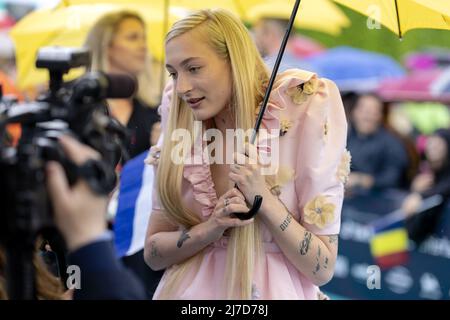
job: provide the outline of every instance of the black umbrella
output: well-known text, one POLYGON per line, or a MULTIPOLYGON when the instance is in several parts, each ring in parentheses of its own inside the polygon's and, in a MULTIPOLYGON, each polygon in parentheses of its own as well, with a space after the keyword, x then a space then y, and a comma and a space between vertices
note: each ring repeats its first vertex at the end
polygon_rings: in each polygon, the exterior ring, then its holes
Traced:
MULTIPOLYGON (((301 0, 296 0, 290 19, 288 27, 285 34, 274 66, 272 72, 268 86, 265 95, 261 109, 257 118, 255 126, 253 130, 250 142, 254 145, 262 121, 265 110, 266 110, 269 99, 279 68, 289 37, 291 31, 296 17, 301 0)), ((253 202, 252 208, 247 213, 241 212, 237 212, 233 214, 241 220, 246 220, 250 219, 256 215, 260 208, 263 200, 263 197, 259 195, 256 195, 253 202)))

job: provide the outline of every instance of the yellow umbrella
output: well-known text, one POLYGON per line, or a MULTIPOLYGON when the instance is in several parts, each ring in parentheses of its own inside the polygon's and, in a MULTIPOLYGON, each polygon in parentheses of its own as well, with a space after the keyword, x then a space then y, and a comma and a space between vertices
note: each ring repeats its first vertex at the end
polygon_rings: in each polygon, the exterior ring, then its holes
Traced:
MULTIPOLYGON (((193 0, 168 0, 171 7, 192 9, 192 10, 208 8, 223 8, 238 14, 245 22, 254 23, 259 18, 268 16, 272 17, 289 19, 295 0, 193 0)), ((299 16, 296 21, 296 27, 318 30, 335 35, 340 33, 341 29, 350 25, 350 22, 340 9, 329 0, 303 0, 300 5, 299 16), (323 17, 327 17, 327 23, 323 23, 323 17)), ((61 2, 61 5, 86 4, 92 2, 89 0, 66 0, 61 2)), ((122 3, 127 2, 124 0, 96 0, 95 3, 122 3)), ((148 0, 135 0, 132 2, 144 3, 148 3, 148 0)))
MULTIPOLYGON (((351 24, 349 20, 337 5, 328 0, 303 0, 300 5, 299 12, 295 22, 295 28, 301 28, 312 29, 334 35, 340 34, 343 28, 347 27, 351 24), (326 17, 326 23, 324 23, 324 17, 326 17)), ((276 18, 289 19, 292 11, 294 0, 290 1, 267 1, 245 7, 247 22, 254 23, 263 18, 276 18)))
MULTIPOLYGON (((20 21, 10 32, 15 45, 16 53, 18 88, 25 89, 49 82, 47 71, 35 68, 36 55, 39 48, 45 46, 59 46, 78 47, 82 46, 90 29, 100 17, 107 13, 126 9, 135 11, 142 15, 148 27, 148 46, 154 58, 161 60, 163 53, 163 40, 166 29, 164 17, 166 6, 170 1, 169 26, 176 20, 187 14, 189 9, 198 9, 212 6, 205 5, 205 1, 174 0, 93 0, 62 0, 55 9, 43 9, 32 12, 20 21)), ((214 6, 222 7, 239 14, 240 10, 235 4, 233 0, 213 0, 214 6)), ((76 69, 65 76, 65 80, 74 79, 83 73, 85 69, 76 69)))
POLYGON ((448 19, 449 16, 450 18, 450 2, 447 0, 431 0, 433 1, 427 0, 415 0, 413 1, 424 6, 432 9, 443 14, 443 19, 447 21, 447 23, 450 23, 448 19))
MULTIPOLYGON (((18 86, 23 89, 48 82, 48 76, 46 70, 37 70, 34 65, 37 51, 40 47, 53 45, 77 47, 82 45, 89 30, 98 19, 106 13, 126 9, 136 11, 142 15, 148 26, 148 45, 151 53, 156 59, 161 60, 163 55, 163 40, 166 29, 164 17, 170 3, 168 28, 177 19, 181 18, 191 10, 218 7, 228 9, 248 21, 247 16, 257 4, 275 2, 268 0, 132 0, 62 0, 56 8, 40 10, 33 12, 20 21, 13 29, 11 34, 16 46, 16 57, 18 73, 18 86)), ((306 3, 301 7, 299 15, 299 26, 328 32, 335 34, 340 27, 348 24, 346 17, 339 11, 331 9, 324 13, 325 8, 331 8, 329 0, 302 0, 306 3), (334 22, 321 23, 324 19, 316 15, 318 11, 329 16, 330 21, 337 21, 337 25, 333 26, 334 22), (323 8, 318 3, 327 3, 323 8)), ((69 80, 80 75, 85 70, 74 70, 64 79, 69 80)), ((292 10, 293 0, 285 1, 289 6, 283 5, 286 9, 286 19, 292 10)))
POLYGON ((408 30, 425 28, 450 30, 450 0, 357 0, 334 0, 334 1, 358 12, 362 14, 367 15, 379 22, 402 38, 408 30))
MULTIPOLYGON (((23 89, 48 82, 48 75, 46 71, 35 68, 36 55, 39 48, 45 46, 57 46, 78 47, 82 46, 90 29, 100 17, 107 13, 126 9, 140 13, 146 22, 148 29, 148 47, 157 60, 161 58, 164 28, 164 17, 162 4, 141 4, 137 3, 127 4, 109 4, 105 3, 95 4, 83 4, 66 7, 60 6, 53 9, 46 9, 34 11, 21 20, 11 31, 11 36, 15 44, 18 80, 18 86, 23 89)), ((80 75, 85 70, 73 70, 64 78, 68 80, 73 79, 80 75)), ((170 24, 186 13, 179 10, 170 14, 170 24)))

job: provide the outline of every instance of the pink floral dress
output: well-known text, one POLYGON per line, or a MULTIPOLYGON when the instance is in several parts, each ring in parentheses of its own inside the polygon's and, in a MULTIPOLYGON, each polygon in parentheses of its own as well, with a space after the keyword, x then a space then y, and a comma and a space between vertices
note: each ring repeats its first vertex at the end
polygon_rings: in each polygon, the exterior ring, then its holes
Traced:
MULTIPOLYGON (((263 128, 276 129, 279 133, 280 170, 284 170, 289 177, 279 189, 279 197, 298 222, 315 235, 331 235, 338 234, 340 229, 340 216, 343 198, 344 184, 349 172, 349 155, 346 149, 347 124, 340 94, 335 84, 331 80, 317 78, 315 74, 301 70, 293 69, 281 73, 277 78, 263 121, 263 128)), ((277 245, 268 229, 263 226, 263 242, 264 254, 254 273, 253 299, 319 299, 319 288, 293 266, 277 245)), ((198 268, 189 270, 184 280, 176 291, 173 299, 224 299, 225 295, 224 275, 226 263, 227 237, 223 237, 205 249, 204 258, 198 268)), ((203 159, 203 164, 185 165, 183 177, 182 192, 184 205, 205 220, 210 216, 218 200, 207 159, 203 159)), ((152 214, 163 214, 157 195, 154 189, 152 214)), ((169 109, 166 96, 161 107, 163 127, 167 120, 169 109)), ((154 296, 156 300, 168 274, 167 270, 154 296)), ((157 148, 151 151, 151 155, 157 152, 157 148)))

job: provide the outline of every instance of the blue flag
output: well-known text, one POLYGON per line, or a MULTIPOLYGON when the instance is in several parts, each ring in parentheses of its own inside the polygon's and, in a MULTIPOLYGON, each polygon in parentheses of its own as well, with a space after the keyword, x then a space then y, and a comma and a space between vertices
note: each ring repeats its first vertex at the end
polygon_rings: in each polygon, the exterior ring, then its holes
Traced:
POLYGON ((114 225, 115 241, 116 250, 119 257, 128 256, 133 254, 143 249, 144 247, 145 236, 152 206, 152 191, 154 176, 154 167, 143 163, 148 154, 148 150, 140 155, 128 161, 122 169, 117 209, 114 225))

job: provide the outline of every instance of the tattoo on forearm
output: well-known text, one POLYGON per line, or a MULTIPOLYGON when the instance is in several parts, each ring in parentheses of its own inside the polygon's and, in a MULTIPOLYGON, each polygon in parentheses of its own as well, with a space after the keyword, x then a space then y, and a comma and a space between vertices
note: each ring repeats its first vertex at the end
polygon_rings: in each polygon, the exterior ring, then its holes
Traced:
POLYGON ((283 231, 285 231, 291 222, 293 217, 292 216, 289 212, 287 216, 285 219, 281 225, 280 224, 280 229, 283 231))
POLYGON ((178 241, 177 242, 177 247, 180 248, 181 248, 183 244, 186 240, 190 238, 190 236, 187 230, 183 230, 183 231, 178 241))
POLYGON ((332 244, 337 244, 338 242, 338 235, 332 235, 328 237, 329 239, 329 243, 332 244))
POLYGON ((323 256, 324 258, 323 263, 324 261, 323 265, 321 265, 321 261, 322 251, 321 246, 319 243, 318 247, 316 259, 316 264, 313 271, 312 272, 315 277, 320 270, 322 266, 324 269, 328 269, 328 265, 329 261, 328 257, 324 254, 323 256))
POLYGON ((313 275, 316 275, 317 273, 320 269, 320 261, 321 251, 321 247, 319 243, 318 248, 316 259, 316 265, 313 271, 313 275))
POLYGON ((325 262, 323 267, 326 269, 328 268, 328 257, 325 257, 325 262))
POLYGON ((304 235, 304 239, 301 241, 300 246, 300 254, 302 255, 306 255, 309 249, 309 248, 311 241, 311 233, 307 231, 305 231, 304 235))
POLYGON ((151 257, 157 257, 162 258, 162 256, 159 251, 156 245, 156 241, 154 239, 151 243, 151 257))
POLYGON ((316 275, 320 270, 320 265, 318 261, 317 263, 314 270, 313 271, 313 275, 316 275))

